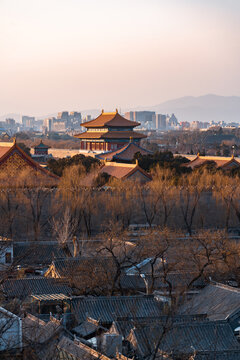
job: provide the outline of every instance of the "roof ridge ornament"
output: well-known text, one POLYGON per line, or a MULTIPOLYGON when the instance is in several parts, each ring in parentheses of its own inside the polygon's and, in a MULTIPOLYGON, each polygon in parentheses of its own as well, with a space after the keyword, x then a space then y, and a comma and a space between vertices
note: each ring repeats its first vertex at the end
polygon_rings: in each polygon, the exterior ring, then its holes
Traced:
POLYGON ((16 137, 13 137, 13 144, 16 145, 16 137))
POLYGON ((118 109, 116 107, 116 113, 118 113, 118 109))
POLYGON ((101 113, 103 114, 104 113, 104 109, 102 109, 101 113))

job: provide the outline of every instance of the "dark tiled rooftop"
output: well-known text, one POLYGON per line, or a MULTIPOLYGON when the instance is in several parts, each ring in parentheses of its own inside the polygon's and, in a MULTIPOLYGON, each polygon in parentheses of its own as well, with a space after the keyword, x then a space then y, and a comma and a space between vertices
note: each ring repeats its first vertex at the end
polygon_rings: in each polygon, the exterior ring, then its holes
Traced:
POLYGON ((56 294, 61 293, 67 295, 71 295, 71 288, 66 284, 55 279, 43 278, 26 278, 24 279, 10 279, 5 281, 2 286, 3 292, 7 298, 25 298, 30 295, 51 294, 56 294))
POLYGON ((88 316, 94 319, 99 321, 104 324, 110 324, 119 317, 124 317, 128 316, 133 317, 139 317, 160 316, 162 313, 163 307, 162 303, 158 301, 152 296, 112 296, 107 297, 102 296, 98 297, 91 297, 87 298, 79 297, 72 298, 71 302, 72 304, 72 311, 75 315, 78 322, 80 323, 84 321, 88 316))
POLYGON ((50 265, 52 261, 57 258, 64 258, 68 255, 61 246, 56 242, 40 241, 42 242, 13 242, 13 250, 14 262, 23 266, 35 266, 50 265))
MULTIPOLYGON (((172 286, 173 290, 182 287, 186 287, 194 277, 196 274, 189 272, 169 272, 166 277, 166 280, 170 282, 172 286)), ((123 274, 121 277, 121 286, 125 289, 129 289, 133 290, 146 291, 146 287, 145 283, 143 279, 140 275, 127 275, 123 274)), ((168 284, 161 273, 156 273, 154 276, 154 280, 153 289, 168 289, 168 284)), ((205 284, 204 279, 200 278, 193 283, 193 287, 203 287, 205 284)), ((149 281, 148 282, 150 288, 153 281, 151 275, 145 275, 145 280, 149 281)))
POLYGON ((197 314, 206 313, 210 319, 215 320, 220 320, 225 319, 236 311, 240 309, 240 289, 221 284, 209 284, 189 301, 180 308, 179 313, 184 314, 197 314))
POLYGON ((208 321, 205 315, 200 315, 194 316, 190 315, 176 315, 172 316, 165 315, 157 317, 130 318, 117 318, 117 320, 113 322, 112 326, 110 330, 112 333, 116 333, 121 334, 125 339, 129 335, 130 331, 134 328, 138 328, 143 327, 164 324, 164 326, 170 326, 176 323, 186 323, 198 321, 208 321))
POLYGON ((194 322, 186 324, 174 324, 171 328, 167 329, 165 333, 162 326, 150 326, 143 328, 134 328, 129 336, 129 340, 133 335, 137 342, 137 351, 140 356, 148 356, 155 348, 156 344, 160 343, 159 350, 169 354, 173 354, 176 356, 189 356, 195 352, 196 352, 196 359, 216 360, 225 359, 235 359, 240 358, 240 346, 233 333, 229 324, 225 321, 209 322, 203 321, 205 322, 194 322))
POLYGON ((54 266, 56 272, 62 277, 77 275, 78 272, 93 271, 102 271, 109 267, 114 265, 112 259, 98 257, 100 258, 90 257, 80 257, 76 258, 72 258, 58 259, 54 261, 52 265, 54 266))

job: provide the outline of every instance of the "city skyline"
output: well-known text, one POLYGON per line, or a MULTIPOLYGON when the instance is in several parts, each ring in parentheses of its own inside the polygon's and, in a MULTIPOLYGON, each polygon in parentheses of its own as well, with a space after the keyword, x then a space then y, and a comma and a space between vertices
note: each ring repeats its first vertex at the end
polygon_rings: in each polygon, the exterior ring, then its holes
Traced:
POLYGON ((111 1, 105 0, 100 3, 94 0, 88 2, 72 0, 30 1, 0 0, 0 45, 2 49, 0 75, 1 83, 0 114, 11 113, 32 114, 36 116, 53 113, 60 109, 93 109, 98 108, 113 109, 117 106, 126 109, 136 108, 140 106, 152 106, 171 99, 189 95, 197 96, 209 93, 224 95, 240 95, 238 66, 240 57, 239 40, 239 17, 240 3, 236 0, 224 1, 220 0, 216 1, 197 0, 193 3, 185 0, 170 0, 166 2, 161 0, 141 1, 111 1))

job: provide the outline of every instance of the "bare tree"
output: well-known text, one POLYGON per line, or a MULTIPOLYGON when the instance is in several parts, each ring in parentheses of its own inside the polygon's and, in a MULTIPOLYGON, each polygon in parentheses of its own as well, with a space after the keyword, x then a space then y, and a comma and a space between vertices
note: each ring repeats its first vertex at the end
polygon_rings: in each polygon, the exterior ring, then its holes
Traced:
POLYGON ((49 218, 48 211, 51 207, 50 205, 51 201, 51 194, 54 190, 53 186, 55 186, 55 184, 49 180, 42 176, 36 173, 31 170, 25 170, 20 174, 18 179, 19 201, 21 201, 26 211, 22 213, 22 218, 26 217, 28 221, 32 226, 33 235, 35 241, 39 240, 39 236, 44 228, 49 222, 49 218))
MULTIPOLYGON (((73 166, 65 170, 60 182, 59 187, 59 192, 60 198, 63 202, 71 211, 72 219, 77 222, 79 227, 82 221, 83 221, 88 236, 91 236, 92 228, 92 219, 95 213, 96 207, 96 195, 94 189, 90 186, 91 182, 86 175, 86 171, 84 167, 80 165, 76 166, 73 166)), ((90 176, 94 177, 94 169, 91 171, 93 172, 90 176)))
POLYGON ((157 165, 152 172, 153 181, 151 182, 150 187, 153 193, 155 198, 159 200, 158 204, 160 208, 159 215, 162 215, 163 219, 162 224, 163 228, 167 226, 168 220, 176 203, 176 187, 175 180, 173 172, 169 169, 164 169, 157 165))
POLYGON ((182 175, 179 180, 178 188, 179 200, 179 204, 184 224, 189 234, 192 235, 192 229, 194 220, 196 215, 196 211, 201 197, 203 193, 206 189, 206 185, 205 178, 206 174, 201 174, 197 172, 193 172, 192 174, 182 175))

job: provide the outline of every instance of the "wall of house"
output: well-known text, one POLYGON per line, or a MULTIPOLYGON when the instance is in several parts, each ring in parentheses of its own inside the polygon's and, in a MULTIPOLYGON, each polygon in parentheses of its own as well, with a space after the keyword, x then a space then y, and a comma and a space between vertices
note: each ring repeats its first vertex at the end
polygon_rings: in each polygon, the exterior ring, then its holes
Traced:
POLYGON ((7 240, 2 242, 1 241, 0 248, 0 267, 1 269, 1 265, 11 265, 11 264, 13 260, 13 247, 12 243, 8 245, 7 243, 6 245, 7 240))
POLYGON ((22 345, 22 323, 20 318, 4 309, 5 308, 0 308, 0 351, 3 351, 13 349, 21 349, 22 345))

